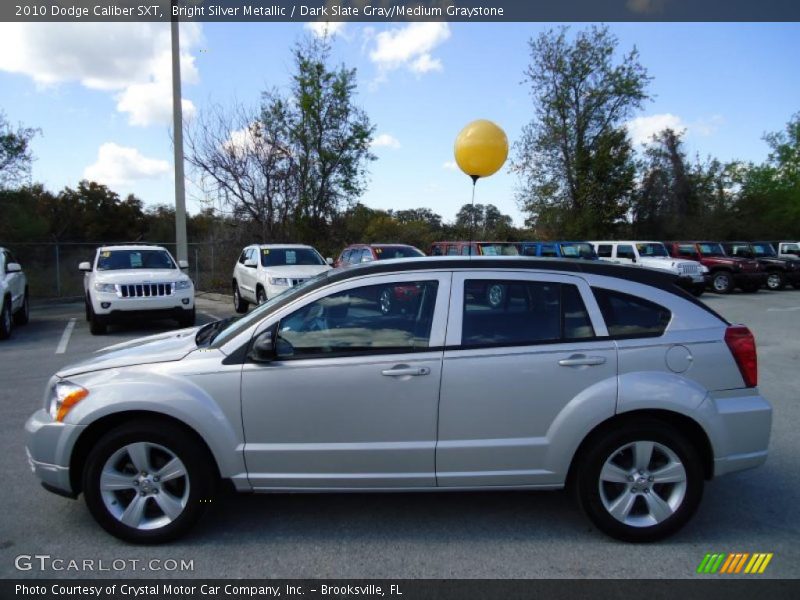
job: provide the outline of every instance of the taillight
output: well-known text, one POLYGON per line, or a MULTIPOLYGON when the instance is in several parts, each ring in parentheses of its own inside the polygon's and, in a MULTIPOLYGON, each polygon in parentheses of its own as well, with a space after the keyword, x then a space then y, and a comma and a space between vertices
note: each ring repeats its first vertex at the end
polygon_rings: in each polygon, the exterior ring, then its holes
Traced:
POLYGON ((725 341, 731 352, 736 362, 746 386, 749 387, 756 387, 758 380, 757 354, 755 341, 754 337, 748 328, 744 326, 730 326, 726 329, 725 336, 725 341))

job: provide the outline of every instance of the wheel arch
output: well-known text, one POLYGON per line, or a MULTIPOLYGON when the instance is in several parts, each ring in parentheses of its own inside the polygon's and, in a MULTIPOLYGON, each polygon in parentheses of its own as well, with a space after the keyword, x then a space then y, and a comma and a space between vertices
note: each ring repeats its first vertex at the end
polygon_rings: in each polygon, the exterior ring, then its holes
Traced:
POLYGON ((154 411, 142 410, 129 410, 109 414, 101 417, 87 426, 75 442, 70 457, 69 472, 72 491, 76 495, 82 491, 83 474, 87 457, 92 448, 104 434, 118 426, 136 419, 148 419, 175 426, 181 429, 191 436, 207 454, 211 461, 214 471, 214 475, 217 479, 221 479, 220 467, 214 454, 204 438, 190 425, 175 417, 154 411))
POLYGON ((714 456, 711 442, 706 432, 697 421, 681 413, 663 409, 640 409, 622 413, 616 414, 595 426, 583 439, 573 454, 568 471, 566 481, 568 487, 574 487, 577 468, 588 448, 600 437, 606 434, 611 430, 641 419, 654 419, 670 425, 687 438, 700 455, 704 478, 709 481, 714 475, 714 456))

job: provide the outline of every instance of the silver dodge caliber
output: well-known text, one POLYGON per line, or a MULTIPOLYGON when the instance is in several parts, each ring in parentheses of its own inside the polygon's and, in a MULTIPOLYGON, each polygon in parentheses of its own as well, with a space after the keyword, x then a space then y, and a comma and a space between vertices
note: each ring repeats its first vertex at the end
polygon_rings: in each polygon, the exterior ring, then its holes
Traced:
POLYGON ((610 536, 639 543, 669 536, 688 521, 699 505, 705 479, 761 465, 766 460, 772 408, 758 392, 756 347, 749 329, 731 324, 676 286, 672 275, 618 265, 521 258, 464 257, 388 261, 326 272, 264 303, 248 315, 114 346, 90 361, 63 369, 48 384, 42 408, 27 421, 29 464, 48 490, 73 498, 82 492, 92 516, 111 534, 133 542, 156 543, 176 538, 196 523, 221 480, 229 480, 238 491, 279 492, 559 489, 570 485, 593 524, 610 536), (402 300, 392 312, 381 311, 377 300, 386 289, 402 300))

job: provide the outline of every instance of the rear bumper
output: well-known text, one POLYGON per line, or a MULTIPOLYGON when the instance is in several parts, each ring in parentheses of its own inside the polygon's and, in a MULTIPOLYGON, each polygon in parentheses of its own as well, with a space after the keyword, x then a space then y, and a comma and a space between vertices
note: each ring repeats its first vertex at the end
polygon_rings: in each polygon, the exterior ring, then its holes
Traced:
POLYGON ((759 395, 757 388, 719 392, 712 392, 704 401, 700 408, 711 443, 714 456, 714 477, 756 467, 764 463, 767 459, 772 419, 772 407, 766 399, 759 395))

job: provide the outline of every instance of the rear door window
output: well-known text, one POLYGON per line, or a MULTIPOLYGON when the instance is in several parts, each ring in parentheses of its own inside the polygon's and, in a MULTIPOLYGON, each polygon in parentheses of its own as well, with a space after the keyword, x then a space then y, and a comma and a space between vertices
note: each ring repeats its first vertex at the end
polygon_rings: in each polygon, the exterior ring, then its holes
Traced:
POLYGON ((668 309, 650 301, 624 293, 603 288, 593 288, 592 289, 611 337, 623 338, 634 337, 657 337, 663 334, 671 319, 671 313, 668 309))
POLYGON ((631 245, 619 245, 617 248, 617 258, 633 260, 636 258, 634 250, 631 245))
POLYGON ((552 282, 507 280, 466 280, 464 284, 464 295, 461 345, 472 347, 493 346, 517 346, 544 343, 554 343, 593 338, 595 333, 577 286, 552 282))
POLYGON ((612 254, 613 246, 609 244, 600 244, 597 248, 597 253, 598 257, 603 258, 611 258, 612 254))

